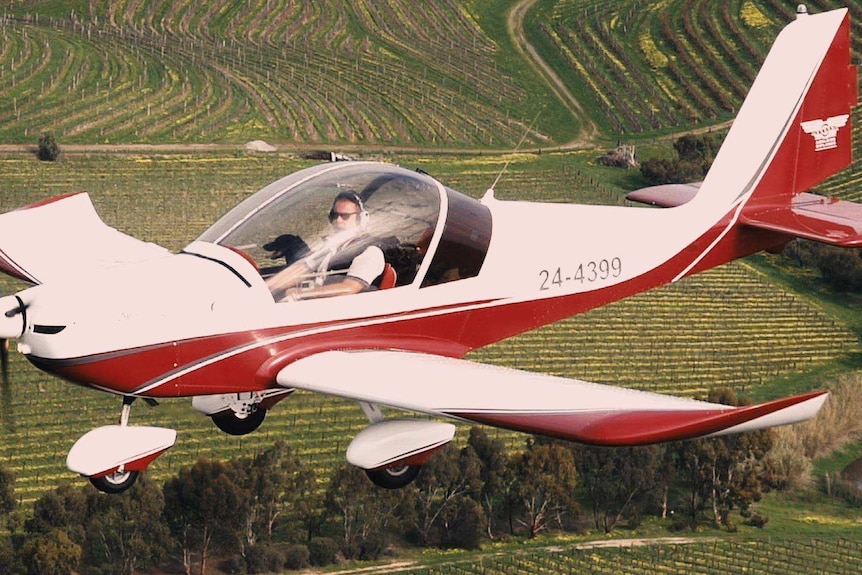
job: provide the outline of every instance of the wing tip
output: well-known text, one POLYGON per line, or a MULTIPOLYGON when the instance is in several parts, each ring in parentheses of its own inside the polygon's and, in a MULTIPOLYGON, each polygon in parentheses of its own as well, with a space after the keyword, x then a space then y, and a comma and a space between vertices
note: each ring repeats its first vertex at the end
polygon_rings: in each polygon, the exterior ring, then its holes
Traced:
POLYGON ((814 416, 822 406, 828 396, 828 392, 817 391, 749 406, 708 409, 614 410, 544 414, 534 413, 458 413, 461 417, 481 423, 583 443, 604 446, 628 446, 643 445, 750 431, 801 422, 814 416))

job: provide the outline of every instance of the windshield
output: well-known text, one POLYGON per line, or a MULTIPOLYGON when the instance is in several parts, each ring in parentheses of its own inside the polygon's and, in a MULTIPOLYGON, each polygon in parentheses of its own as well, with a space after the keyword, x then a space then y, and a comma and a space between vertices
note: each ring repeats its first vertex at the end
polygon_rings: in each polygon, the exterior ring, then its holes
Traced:
MULTIPOLYGON (((243 202, 217 222, 198 239, 219 244, 241 252, 254 262, 265 278, 271 277, 297 262, 304 262, 304 280, 322 284, 334 276, 347 274, 353 260, 370 246, 379 248, 396 286, 412 284, 430 245, 440 212, 440 187, 433 179, 401 168, 375 163, 344 163, 317 166, 295 173, 268 186, 243 202)), ((379 287, 382 273, 373 279, 361 278, 363 283, 379 287)))

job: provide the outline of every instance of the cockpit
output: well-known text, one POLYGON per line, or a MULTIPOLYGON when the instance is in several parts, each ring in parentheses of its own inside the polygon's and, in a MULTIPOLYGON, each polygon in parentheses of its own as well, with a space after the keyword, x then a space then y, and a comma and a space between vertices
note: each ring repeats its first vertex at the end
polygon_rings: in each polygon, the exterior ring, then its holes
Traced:
POLYGON ((265 187, 245 200, 215 223, 198 239, 227 247, 241 254, 253 263, 270 286, 276 300, 282 300, 285 293, 308 294, 318 286, 329 286, 343 280, 355 266, 353 262, 370 247, 380 260, 372 278, 363 282, 362 291, 385 289, 413 285, 422 288, 476 276, 482 267, 490 240, 491 219, 489 210, 476 200, 447 188, 429 176, 390 165, 370 162, 338 162, 311 167, 292 174, 265 187), (284 282, 276 289, 277 278, 291 276, 291 285, 284 282))

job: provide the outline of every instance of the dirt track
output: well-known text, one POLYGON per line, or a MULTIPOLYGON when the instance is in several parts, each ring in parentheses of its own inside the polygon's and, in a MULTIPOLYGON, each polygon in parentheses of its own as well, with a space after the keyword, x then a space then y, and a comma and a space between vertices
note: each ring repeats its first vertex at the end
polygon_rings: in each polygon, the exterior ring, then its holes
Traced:
POLYGON ((524 29, 524 20, 527 12, 538 0, 522 0, 510 12, 507 21, 507 28, 515 46, 523 56, 530 62, 536 73, 546 80, 554 93, 560 101, 569 111, 576 120, 585 124, 578 139, 562 145, 560 149, 578 149, 592 147, 599 134, 598 127, 560 78, 528 41, 524 29))
MULTIPOLYGON (((661 538, 639 538, 590 541, 573 545, 566 545, 564 549, 574 549, 578 550, 635 547, 651 545, 682 545, 715 541, 716 538, 663 537, 661 538)), ((366 567, 333 571, 324 571, 329 575, 374 575, 395 573, 421 566, 414 561, 395 561, 390 563, 366 567)), ((488 553, 479 552, 471 557, 470 562, 482 558, 504 555, 500 552, 488 553)), ((551 551, 564 551, 563 546, 550 546, 542 548, 530 548, 523 552, 542 550, 551 551)), ((304 573, 317 573, 313 570, 305 570, 304 573)))

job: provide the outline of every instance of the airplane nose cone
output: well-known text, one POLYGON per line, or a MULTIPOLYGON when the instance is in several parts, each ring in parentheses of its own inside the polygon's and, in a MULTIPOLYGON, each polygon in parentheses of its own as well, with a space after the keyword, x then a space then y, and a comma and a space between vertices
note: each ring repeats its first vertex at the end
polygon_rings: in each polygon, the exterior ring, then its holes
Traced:
POLYGON ((25 315, 26 311, 23 307, 22 302, 15 296, 8 296, 0 298, 0 339, 18 338, 23 334, 25 327, 25 315))

